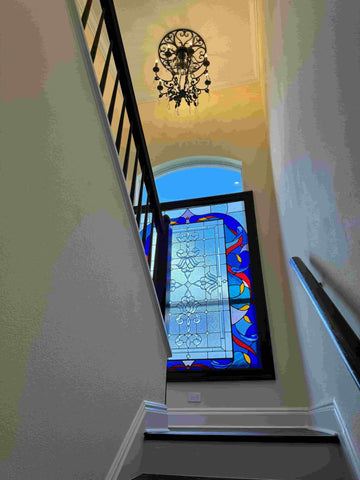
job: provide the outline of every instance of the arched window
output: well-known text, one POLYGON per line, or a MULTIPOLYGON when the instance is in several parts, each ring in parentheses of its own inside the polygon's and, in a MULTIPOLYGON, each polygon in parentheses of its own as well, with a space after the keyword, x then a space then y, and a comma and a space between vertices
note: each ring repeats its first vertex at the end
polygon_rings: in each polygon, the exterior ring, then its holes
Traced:
POLYGON ((160 202, 167 202, 171 201, 212 196, 231 193, 237 193, 242 191, 242 185, 241 162, 239 161, 223 157, 209 156, 196 156, 182 158, 170 161, 155 167, 153 170, 160 202))
POLYGON ((162 209, 170 218, 170 238, 168 284, 165 321, 173 356, 168 361, 168 380, 173 381, 231 379, 274 379, 274 372, 260 259, 252 192, 242 192, 241 162, 217 157, 189 157, 175 160, 154 168, 155 179, 162 209))

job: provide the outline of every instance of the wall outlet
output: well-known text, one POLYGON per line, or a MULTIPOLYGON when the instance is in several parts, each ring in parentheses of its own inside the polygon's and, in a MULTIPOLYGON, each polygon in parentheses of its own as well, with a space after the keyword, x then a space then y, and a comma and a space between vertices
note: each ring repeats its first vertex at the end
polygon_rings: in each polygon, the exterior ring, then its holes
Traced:
POLYGON ((200 403, 201 401, 201 394, 199 393, 188 393, 188 402, 193 403, 200 403))

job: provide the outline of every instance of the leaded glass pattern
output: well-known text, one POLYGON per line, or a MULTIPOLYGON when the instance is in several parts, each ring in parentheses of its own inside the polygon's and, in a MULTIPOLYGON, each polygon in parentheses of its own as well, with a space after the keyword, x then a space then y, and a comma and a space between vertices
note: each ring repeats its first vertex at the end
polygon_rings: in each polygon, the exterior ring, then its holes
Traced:
MULTIPOLYGON (((223 220, 212 219, 203 223, 191 223, 187 217, 186 223, 173 225, 172 230, 172 236, 169 301, 167 311, 167 327, 169 340, 173 355, 170 360, 184 360, 233 358, 229 298, 226 264, 224 224, 223 220)), ((184 214, 191 215, 191 211, 184 214)))
MULTIPOLYGON (((216 269, 213 264, 211 272, 213 285, 222 289, 222 296, 217 299, 221 306, 213 316, 210 309, 202 309, 202 313, 206 313, 206 319, 202 319, 202 325, 210 324, 215 317, 218 325, 229 326, 231 322, 231 334, 227 331, 225 355, 220 357, 218 349, 213 356, 210 350, 206 352, 193 349, 189 356, 184 355, 180 358, 182 352, 174 348, 174 331, 178 332, 178 327, 173 324, 176 317, 172 312, 174 302, 173 291, 176 280, 176 269, 173 265, 176 260, 173 251, 171 259, 170 301, 168 308, 169 315, 167 319, 170 344, 176 353, 168 362, 169 370, 189 369, 259 368, 261 365, 255 308, 251 297, 251 273, 248 240, 246 229, 246 218, 244 201, 188 208, 165 212, 170 216, 174 243, 174 234, 179 228, 190 229, 193 235, 200 231, 214 230, 214 226, 220 223, 223 227, 223 236, 215 234, 207 252, 200 252, 211 260, 214 251, 223 252, 220 267, 216 269), (227 324, 228 311, 230 320, 227 324)), ((199 293, 199 288, 192 283, 191 288, 188 293, 197 302, 204 297, 199 293)), ((200 273, 195 277, 198 283, 200 273)), ((204 279, 204 266, 201 274, 204 279)), ((202 261, 202 265, 206 266, 206 261, 202 261)))
POLYGON ((170 217, 170 241, 171 249, 165 322, 173 355, 168 361, 168 381, 232 378, 274 379, 274 372, 258 243, 253 199, 251 191, 242 193, 162 204, 163 213, 170 217))

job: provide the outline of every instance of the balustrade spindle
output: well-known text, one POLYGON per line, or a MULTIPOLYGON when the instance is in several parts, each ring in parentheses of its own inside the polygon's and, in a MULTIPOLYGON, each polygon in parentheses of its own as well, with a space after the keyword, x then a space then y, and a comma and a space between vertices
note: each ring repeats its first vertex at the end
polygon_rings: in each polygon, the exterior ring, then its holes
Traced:
POLYGON ((102 11, 97 29, 94 39, 94 41, 91 50, 91 57, 94 62, 96 55, 99 43, 100 37, 104 19, 104 11, 102 11))
POLYGON ((120 149, 121 139, 123 127, 125 110, 125 104, 126 106, 125 98, 123 101, 121 113, 119 122, 117 134, 115 144, 118 152, 119 154, 120 149))
POLYGON ((125 179, 127 178, 127 174, 129 161, 130 152, 132 136, 132 130, 130 126, 128 137, 125 155, 123 169, 123 171, 125 179))
POLYGON ((106 59, 102 75, 100 83, 100 90, 103 95, 105 87, 105 86, 111 57, 112 50, 112 46, 111 42, 110 42, 106 59))
POLYGON ((88 19, 92 3, 92 0, 87 0, 87 2, 82 15, 81 19, 84 30, 85 29, 88 19))
POLYGON ((136 182, 138 166, 138 162, 139 156, 138 152, 136 152, 135 160, 133 170, 132 180, 131 185, 130 196, 132 204, 134 205, 134 198, 136 182))
POLYGON ((118 74, 117 73, 116 78, 114 84, 111 100, 108 113, 108 118, 110 125, 112 122, 112 121, 114 110, 116 99, 119 82, 118 74))

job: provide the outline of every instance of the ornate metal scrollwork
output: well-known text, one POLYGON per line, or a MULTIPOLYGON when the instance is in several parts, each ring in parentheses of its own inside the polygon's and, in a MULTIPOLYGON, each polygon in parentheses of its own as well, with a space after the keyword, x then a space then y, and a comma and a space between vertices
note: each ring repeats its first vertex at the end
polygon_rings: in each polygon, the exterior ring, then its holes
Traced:
POLYGON ((205 42, 200 35, 191 30, 182 28, 168 32, 162 39, 158 48, 158 56, 162 65, 171 75, 171 79, 163 79, 159 77, 159 72, 158 61, 156 61, 153 70, 155 74, 155 81, 158 81, 159 99, 167 95, 168 101, 175 101, 175 109, 180 106, 182 99, 189 105, 198 105, 198 98, 202 90, 209 94, 209 87, 211 83, 208 72, 208 67, 210 63, 207 57, 207 50, 205 42))

